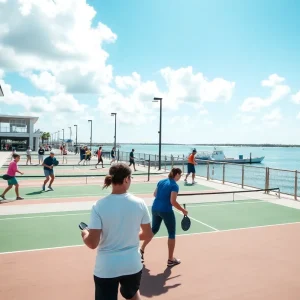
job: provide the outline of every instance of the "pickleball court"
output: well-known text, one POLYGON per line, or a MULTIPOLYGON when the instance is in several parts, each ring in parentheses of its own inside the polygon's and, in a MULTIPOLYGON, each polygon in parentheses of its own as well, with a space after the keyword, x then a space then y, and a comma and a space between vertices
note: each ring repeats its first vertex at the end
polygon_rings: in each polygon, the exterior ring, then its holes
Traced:
MULTIPOLYGON (((274 192, 267 194, 261 191, 255 191, 248 193, 235 193, 219 194, 223 186, 213 186, 199 179, 197 184, 192 186, 180 182, 180 192, 179 203, 185 203, 192 222, 190 231, 182 232, 180 225, 182 214, 176 211, 178 233, 175 255, 183 261, 180 265, 172 268, 167 268, 167 233, 164 225, 146 249, 142 283, 140 291, 143 299, 240 299, 299 299, 300 289, 298 282, 300 271, 300 264, 297 258, 300 251, 300 243, 297 238, 300 227, 300 210, 290 207, 280 205, 278 193, 274 192), (199 195, 191 195, 191 193, 202 193, 199 195)), ((14 191, 6 195, 10 199, 0 205, 0 267, 0 290, 2 299, 94 299, 93 270, 96 252, 83 245, 78 224, 82 221, 88 223, 91 205, 97 200, 110 193, 110 189, 102 191, 103 175, 109 168, 93 171, 100 176, 78 177, 67 177, 88 170, 61 167, 69 170, 56 180, 53 185, 54 191, 41 191, 43 177, 39 178, 40 167, 28 166, 34 177, 20 179, 20 191, 25 200, 21 201, 14 201, 14 191)), ((158 180, 167 174, 151 174, 149 182, 147 172, 141 166, 139 171, 133 177, 130 192, 144 198, 151 212, 152 195, 158 180)), ((3 189, 5 182, 1 181, 0 188, 3 189)))

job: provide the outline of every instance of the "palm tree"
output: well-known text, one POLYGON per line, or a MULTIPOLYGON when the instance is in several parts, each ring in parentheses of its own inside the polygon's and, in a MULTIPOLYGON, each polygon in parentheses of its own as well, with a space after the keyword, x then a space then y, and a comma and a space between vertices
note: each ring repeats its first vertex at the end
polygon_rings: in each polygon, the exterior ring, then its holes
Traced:
POLYGON ((49 142, 50 137, 50 133, 48 132, 43 132, 42 137, 41 135, 42 140, 42 144, 44 144, 44 140, 45 141, 49 142))

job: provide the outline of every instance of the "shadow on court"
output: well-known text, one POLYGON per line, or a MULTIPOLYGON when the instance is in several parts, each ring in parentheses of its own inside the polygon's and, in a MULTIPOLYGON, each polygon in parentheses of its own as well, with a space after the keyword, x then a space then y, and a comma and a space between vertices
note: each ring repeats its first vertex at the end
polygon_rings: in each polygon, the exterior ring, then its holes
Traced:
POLYGON ((179 275, 172 277, 170 277, 172 268, 166 268, 163 273, 155 274, 151 275, 149 269, 148 269, 144 266, 143 270, 141 283, 140 290, 141 295, 148 297, 151 297, 161 295, 167 293, 170 289, 175 288, 181 285, 181 284, 166 285, 168 280, 181 276, 179 275))
POLYGON ((41 190, 39 191, 27 193, 24 195, 30 195, 28 196, 34 195, 38 195, 46 192, 50 192, 52 190, 44 190, 46 191, 41 190))

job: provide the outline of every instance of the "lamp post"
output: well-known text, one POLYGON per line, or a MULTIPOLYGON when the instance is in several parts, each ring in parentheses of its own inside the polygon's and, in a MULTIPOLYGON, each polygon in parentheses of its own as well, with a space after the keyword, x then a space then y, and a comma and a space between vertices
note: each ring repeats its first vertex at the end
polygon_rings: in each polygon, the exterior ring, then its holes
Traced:
POLYGON ((59 144, 60 134, 60 130, 58 130, 58 133, 57 140, 59 144))
POLYGON ((162 119, 162 98, 154 97, 152 102, 158 102, 159 100, 160 104, 160 119, 159 132, 158 130, 159 136, 159 164, 158 169, 161 170, 161 135, 162 119))
POLYGON ((64 129, 62 129, 63 133, 63 144, 64 142, 64 129))
POLYGON ((70 131, 70 141, 72 138, 72 134, 71 127, 69 127, 70 131))
POLYGON ((73 125, 76 127, 76 147, 77 145, 77 125, 73 125))
POLYGON ((1 87, 1 84, 0 86, 0 96, 3 97, 4 97, 4 95, 3 91, 1 87))
POLYGON ((112 114, 110 115, 115 117, 115 125, 114 140, 114 147, 116 152, 116 121, 117 113, 110 113, 112 114))
POLYGON ((92 150, 92 120, 88 120, 88 122, 91 122, 91 128, 90 141, 90 147, 92 150))

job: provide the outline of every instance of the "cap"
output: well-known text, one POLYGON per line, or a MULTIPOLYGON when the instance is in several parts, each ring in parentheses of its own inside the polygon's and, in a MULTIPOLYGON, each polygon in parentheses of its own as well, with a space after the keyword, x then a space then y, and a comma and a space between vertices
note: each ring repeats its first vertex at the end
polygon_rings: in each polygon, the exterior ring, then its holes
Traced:
POLYGON ((50 154, 55 154, 55 152, 54 151, 50 151, 50 154))

